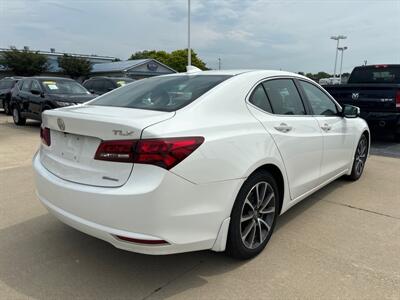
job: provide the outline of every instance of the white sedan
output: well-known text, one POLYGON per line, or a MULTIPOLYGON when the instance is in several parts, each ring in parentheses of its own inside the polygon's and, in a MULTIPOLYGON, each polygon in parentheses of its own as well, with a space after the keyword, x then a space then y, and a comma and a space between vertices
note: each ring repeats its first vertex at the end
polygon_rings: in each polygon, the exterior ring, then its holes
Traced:
POLYGON ((303 76, 281 71, 241 71, 192 72, 156 77, 138 81, 103 95, 85 104, 44 112, 41 130, 42 145, 33 160, 38 197, 51 213, 70 226, 106 241, 121 249, 148 254, 167 254, 206 249, 225 251, 236 258, 250 258, 261 252, 270 238, 278 216, 300 201, 342 175, 356 181, 362 174, 369 150, 370 133, 366 122, 358 117, 359 109, 353 106, 341 106, 319 85, 303 76))

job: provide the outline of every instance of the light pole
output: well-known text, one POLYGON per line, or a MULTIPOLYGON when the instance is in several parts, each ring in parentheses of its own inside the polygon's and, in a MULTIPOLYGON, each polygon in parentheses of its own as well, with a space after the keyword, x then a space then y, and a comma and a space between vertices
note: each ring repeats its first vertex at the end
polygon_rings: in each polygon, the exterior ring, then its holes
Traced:
POLYGON ((342 73, 342 69, 343 59, 344 51, 348 49, 348 47, 346 46, 344 47, 338 47, 338 50, 341 51, 341 57, 340 70, 340 74, 339 79, 340 77, 340 82, 341 84, 342 73))
POLYGON ((191 66, 191 53, 190 36, 190 8, 191 0, 188 0, 188 66, 191 66))
POLYGON ((334 71, 334 78, 336 78, 336 71, 337 61, 338 51, 340 39, 346 39, 347 37, 343 35, 339 35, 335 36, 331 36, 330 38, 337 41, 336 50, 335 60, 334 71))
POLYGON ((221 70, 221 58, 218 58, 218 70, 221 70))

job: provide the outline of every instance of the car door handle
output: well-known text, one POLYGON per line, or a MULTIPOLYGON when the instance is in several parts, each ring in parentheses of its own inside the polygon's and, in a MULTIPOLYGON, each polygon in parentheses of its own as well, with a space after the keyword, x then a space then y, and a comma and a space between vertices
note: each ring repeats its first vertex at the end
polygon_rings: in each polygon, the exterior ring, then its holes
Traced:
POLYGON ((326 124, 325 123, 322 127, 321 125, 321 129, 322 129, 327 132, 328 131, 330 131, 332 127, 330 125, 326 124))
POLYGON ((274 128, 279 131, 285 133, 286 133, 292 130, 292 127, 287 125, 286 123, 282 123, 278 126, 275 126, 274 128))

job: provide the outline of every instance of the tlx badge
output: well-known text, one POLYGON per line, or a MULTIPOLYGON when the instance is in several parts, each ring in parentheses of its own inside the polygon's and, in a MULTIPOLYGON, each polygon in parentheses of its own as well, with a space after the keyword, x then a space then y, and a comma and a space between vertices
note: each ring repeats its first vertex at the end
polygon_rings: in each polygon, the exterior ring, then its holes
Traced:
POLYGON ((115 134, 113 135, 126 136, 130 136, 135 132, 133 131, 129 131, 117 130, 113 130, 111 131, 115 134))

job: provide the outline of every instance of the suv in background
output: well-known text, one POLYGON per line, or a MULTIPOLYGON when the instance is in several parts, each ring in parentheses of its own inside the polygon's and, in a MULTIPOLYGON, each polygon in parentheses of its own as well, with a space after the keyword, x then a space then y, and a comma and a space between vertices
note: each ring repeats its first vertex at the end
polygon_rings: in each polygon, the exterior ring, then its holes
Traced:
POLYGON ((93 77, 83 82, 83 86, 92 93, 94 94, 101 95, 119 87, 123 86, 136 80, 126 77, 93 77))
POLYGON ((10 103, 12 91, 17 82, 24 77, 6 77, 0 80, 0 108, 3 108, 6 115, 10 115, 11 114, 10 103))
POLYGON ((86 102, 96 97, 96 95, 93 95, 77 82, 69 78, 53 77, 42 77, 38 76, 21 79, 13 90, 10 103, 12 113, 14 122, 17 125, 24 125, 27 119, 32 119, 41 121, 41 116, 43 111, 56 108, 74 105, 86 102))

